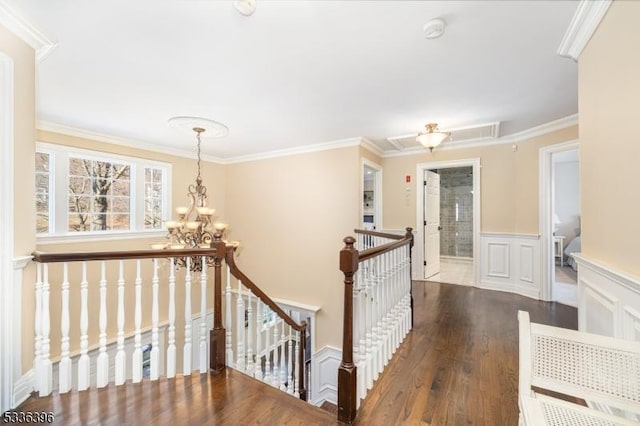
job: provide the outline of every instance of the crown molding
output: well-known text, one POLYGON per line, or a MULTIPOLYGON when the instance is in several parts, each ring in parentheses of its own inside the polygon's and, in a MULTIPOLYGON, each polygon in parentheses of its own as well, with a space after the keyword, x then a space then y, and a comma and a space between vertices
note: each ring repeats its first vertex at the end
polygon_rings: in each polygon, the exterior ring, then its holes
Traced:
MULTIPOLYGON (((578 124, 578 114, 574 114, 569 116, 527 129, 523 131, 495 139, 487 140, 474 140, 459 142, 451 142, 442 144, 436 148, 439 151, 444 151, 462 149, 483 147, 495 145, 510 144, 519 143, 549 133, 567 128, 578 124)), ((386 151, 380 156, 384 158, 397 157, 419 154, 423 154, 426 150, 421 147, 416 147, 398 152, 390 151, 386 151)))
POLYGON ((35 49, 35 58, 38 65, 57 47, 57 43, 53 41, 33 25, 21 16, 4 1, 0 1, 0 24, 5 27, 30 46, 35 49))
POLYGON ((376 145, 373 142, 366 138, 362 137, 360 142, 360 146, 366 149, 376 155, 380 157, 384 156, 385 152, 376 145))
POLYGON ((355 137, 311 145, 302 146, 270 151, 255 154, 251 154, 233 157, 223 160, 223 164, 231 164, 275 158, 293 155, 303 154, 342 148, 348 147, 359 146, 361 145, 364 138, 360 137, 355 137))
POLYGON ((578 61, 579 56, 594 33, 607 11, 613 0, 581 0, 577 9, 558 49, 557 53, 562 56, 578 61))
MULTIPOLYGON (((188 150, 184 150, 157 144, 100 133, 47 121, 39 120, 37 123, 38 130, 51 132, 69 136, 87 139, 100 142, 155 152, 191 159, 197 158, 195 152, 188 150)), ((209 162, 221 164, 225 163, 225 159, 205 154, 201 154, 202 159, 209 162)))

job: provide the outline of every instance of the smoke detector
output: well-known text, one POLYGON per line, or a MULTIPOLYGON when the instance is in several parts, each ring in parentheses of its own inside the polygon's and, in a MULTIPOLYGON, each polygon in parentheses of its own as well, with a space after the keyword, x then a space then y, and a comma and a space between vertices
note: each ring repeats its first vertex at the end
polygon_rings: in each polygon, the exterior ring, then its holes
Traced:
POLYGON ((440 37, 445 32, 446 23, 443 19, 437 18, 429 21, 424 25, 423 30, 425 34, 425 38, 430 39, 434 39, 440 37))

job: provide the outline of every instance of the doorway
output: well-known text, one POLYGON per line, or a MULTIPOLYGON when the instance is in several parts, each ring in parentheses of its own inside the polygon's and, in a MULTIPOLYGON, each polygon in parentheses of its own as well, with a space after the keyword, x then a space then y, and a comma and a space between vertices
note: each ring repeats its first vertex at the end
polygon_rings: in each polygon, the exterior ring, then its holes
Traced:
POLYGON ((579 163, 579 149, 575 148, 551 153, 551 208, 553 251, 553 277, 551 289, 551 300, 571 306, 577 307, 577 265, 571 254, 581 252, 581 239, 579 163))
POLYGON ((422 176, 417 193, 418 203, 418 235, 416 246, 423 261, 418 263, 420 274, 416 279, 463 285, 474 286, 479 276, 480 190, 480 159, 463 160, 422 164, 418 165, 418 176, 422 176))
POLYGON ((577 141, 540 148, 540 219, 543 275, 542 286, 542 300, 553 301, 577 307, 577 266, 571 254, 581 252, 580 188, 579 177, 579 145, 577 141))
POLYGON ((362 229, 373 230, 382 230, 382 219, 381 215, 382 209, 382 167, 375 163, 363 158, 362 166, 361 191, 362 196, 361 211, 361 225, 362 229))

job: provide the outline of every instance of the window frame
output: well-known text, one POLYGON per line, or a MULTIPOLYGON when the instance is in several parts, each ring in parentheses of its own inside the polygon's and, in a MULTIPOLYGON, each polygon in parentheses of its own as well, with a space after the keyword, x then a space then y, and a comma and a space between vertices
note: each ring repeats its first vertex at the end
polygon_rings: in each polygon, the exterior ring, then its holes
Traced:
POLYGON ((45 233, 36 233, 37 244, 73 242, 80 241, 101 241, 140 238, 146 238, 166 235, 166 231, 163 227, 156 229, 145 229, 144 225, 145 213, 145 168, 162 169, 162 209, 161 222, 168 220, 171 210, 171 202, 172 164, 144 158, 54 144, 37 141, 36 146, 36 152, 48 153, 49 157, 49 231, 45 233), (70 158, 106 161, 130 166, 130 228, 126 230, 82 231, 69 231, 69 215, 68 208, 69 162, 70 158))

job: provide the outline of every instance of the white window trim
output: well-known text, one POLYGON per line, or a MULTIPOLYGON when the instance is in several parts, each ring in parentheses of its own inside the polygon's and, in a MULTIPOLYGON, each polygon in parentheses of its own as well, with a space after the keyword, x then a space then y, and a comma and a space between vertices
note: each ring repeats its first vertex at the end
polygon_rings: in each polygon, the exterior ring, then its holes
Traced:
POLYGON ((139 157, 128 156, 42 142, 36 142, 36 151, 50 154, 49 204, 50 232, 37 234, 37 244, 49 244, 120 240, 144 238, 164 237, 167 232, 163 229, 144 229, 144 167, 158 167, 167 171, 163 175, 163 186, 166 190, 163 199, 163 222, 167 220, 171 210, 171 201, 172 164, 139 157), (62 154, 65 158, 72 156, 90 159, 102 160, 106 159, 120 162, 131 166, 132 170, 130 174, 131 201, 132 205, 130 210, 132 229, 126 230, 68 232, 68 214, 56 214, 56 210, 66 209, 68 195, 66 190, 56 192, 56 186, 59 181, 66 188, 66 183, 68 179, 68 161, 63 161, 59 164, 63 167, 57 167, 55 158, 62 154), (54 208, 61 205, 66 207, 54 208), (63 230, 58 233, 56 229, 63 230))

